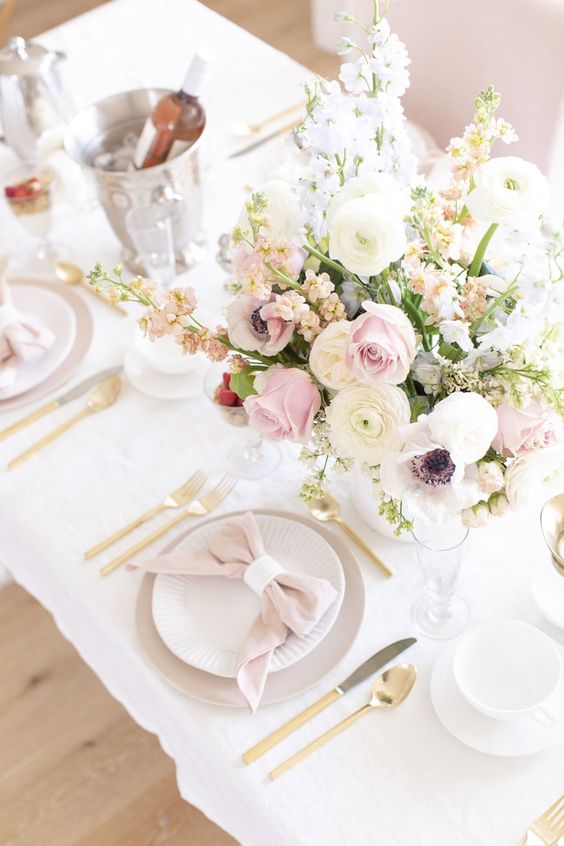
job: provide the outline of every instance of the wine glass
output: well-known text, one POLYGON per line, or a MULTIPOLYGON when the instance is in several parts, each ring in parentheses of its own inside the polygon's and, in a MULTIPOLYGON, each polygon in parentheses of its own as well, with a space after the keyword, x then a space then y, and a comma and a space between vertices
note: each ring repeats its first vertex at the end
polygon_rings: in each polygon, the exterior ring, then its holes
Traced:
MULTIPOLYGON (((260 435, 249 427, 244 441, 231 449, 228 454, 228 468, 231 473, 239 478, 254 480, 268 476, 276 470, 281 460, 280 450, 276 444, 264 441, 260 435)), ((248 415, 239 398, 230 388, 230 374, 228 360, 211 366, 204 379, 204 390, 207 396, 230 425, 243 428, 249 425, 248 415)))
POLYGON ((153 280, 158 282, 165 288, 170 288, 174 283, 176 274, 175 257, 172 229, 172 222, 170 213, 164 208, 154 204, 135 206, 128 211, 125 220, 127 229, 144 268, 146 275, 153 280))
POLYGON ((52 226, 53 193, 55 176, 49 164, 32 161, 23 161, 6 168, 2 174, 2 183, 4 199, 10 210, 17 219, 22 228, 39 241, 35 256, 36 264, 43 269, 51 271, 61 257, 60 250, 50 240, 49 236, 52 226))

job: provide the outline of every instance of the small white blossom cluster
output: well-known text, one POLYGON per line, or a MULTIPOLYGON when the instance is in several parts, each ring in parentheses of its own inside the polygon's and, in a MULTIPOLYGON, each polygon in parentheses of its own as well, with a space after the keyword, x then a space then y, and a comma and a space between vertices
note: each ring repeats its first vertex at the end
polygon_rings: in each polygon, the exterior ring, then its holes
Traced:
POLYGON ((344 89, 335 81, 318 80, 308 88, 308 106, 306 118, 296 133, 296 140, 300 148, 307 153, 308 165, 298 185, 305 210, 305 223, 319 242, 327 232, 326 211, 333 197, 350 178, 378 172, 390 172, 401 184, 409 184, 415 174, 415 162, 405 124, 404 114, 400 99, 409 85, 408 65, 410 61, 403 43, 391 32, 387 20, 379 19, 369 31, 370 52, 366 53, 349 39, 342 42, 340 53, 352 51, 359 54, 357 60, 342 64, 340 76, 344 89))

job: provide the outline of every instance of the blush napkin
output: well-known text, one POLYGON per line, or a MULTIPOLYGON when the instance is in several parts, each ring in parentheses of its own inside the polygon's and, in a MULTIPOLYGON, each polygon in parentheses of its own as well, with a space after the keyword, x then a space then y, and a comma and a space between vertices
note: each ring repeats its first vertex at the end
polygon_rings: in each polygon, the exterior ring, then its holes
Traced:
POLYGON ((250 628, 246 641, 240 653, 237 672, 237 684, 251 711, 254 712, 260 703, 274 650, 285 642, 290 630, 300 637, 311 632, 337 597, 337 591, 326 579, 284 571, 266 552, 257 522, 250 511, 243 515, 226 520, 208 539, 208 549, 200 552, 177 550, 131 567, 157 574, 181 574, 219 576, 231 579, 244 578, 261 597, 260 612, 250 628), (252 574, 250 565, 257 565, 252 574))
POLYGON ((43 327, 32 318, 22 315, 13 304, 10 289, 3 272, 8 262, 0 257, 0 397, 16 383, 19 366, 39 359, 54 342, 53 333, 48 329, 43 327))

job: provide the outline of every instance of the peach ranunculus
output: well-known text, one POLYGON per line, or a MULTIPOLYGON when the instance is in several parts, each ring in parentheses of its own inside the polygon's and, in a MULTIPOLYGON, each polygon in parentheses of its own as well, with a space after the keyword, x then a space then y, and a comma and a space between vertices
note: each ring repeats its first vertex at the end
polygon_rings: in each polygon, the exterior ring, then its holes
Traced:
POLYGON ((368 384, 399 384, 405 380, 416 354, 416 338, 414 329, 408 317, 396 306, 365 301, 363 305, 365 312, 352 321, 345 360, 348 366, 359 381, 368 384))
POLYGON ((320 408, 321 402, 319 391, 308 374, 304 371, 296 368, 274 370, 261 394, 249 396, 244 402, 244 406, 249 416, 249 423, 254 429, 267 438, 274 440, 288 440, 299 443, 306 443, 309 439, 314 418, 320 408))
POLYGON ((267 304, 249 295, 241 295, 232 301, 228 308, 227 315, 228 334, 230 342, 239 349, 248 352, 257 351, 265 355, 275 355, 283 349, 289 343, 294 330, 294 324, 274 315, 271 303, 267 304))
POLYGON ((498 419, 498 432, 492 443, 493 448, 504 456, 511 456, 515 457, 530 451, 555 445, 562 439, 563 431, 563 424, 561 418, 556 411, 536 400, 532 400, 524 408, 518 408, 504 401, 496 408, 498 419))

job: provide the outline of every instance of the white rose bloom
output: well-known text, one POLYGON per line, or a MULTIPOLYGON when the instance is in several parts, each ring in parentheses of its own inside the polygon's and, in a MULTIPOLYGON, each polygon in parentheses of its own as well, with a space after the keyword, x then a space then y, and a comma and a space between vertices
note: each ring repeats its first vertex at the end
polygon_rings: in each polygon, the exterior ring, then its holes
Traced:
POLYGON ((389 451, 398 449, 401 443, 398 427, 407 424, 410 418, 410 407, 406 396, 401 389, 392 385, 383 384, 374 386, 356 385, 345 388, 334 397, 325 414, 329 425, 329 440, 338 453, 344 457, 359 459, 373 465, 377 464, 389 451))
POLYGON ((350 324, 346 319, 329 324, 315 339, 310 352, 309 365, 313 374, 323 386, 333 391, 338 391, 356 382, 354 375, 345 363, 345 354, 349 338, 350 324))
POLYGON ((493 406, 479 394, 472 392, 455 392, 437 404, 427 419, 432 438, 437 443, 444 447, 450 452, 457 455, 465 464, 472 464, 484 456, 497 432, 498 426, 497 415, 493 406))
POLYGON ((524 453, 511 463, 505 474, 505 491, 510 504, 513 508, 521 508, 534 503, 542 499, 546 499, 564 489, 564 447, 560 444, 552 447, 548 447, 524 453))
POLYGON ((349 200, 361 198, 371 194, 381 195, 388 201, 389 207, 393 207, 394 211, 403 216, 409 209, 410 199, 408 190, 387 173, 375 173, 349 178, 332 200, 327 210, 327 221, 329 228, 336 212, 349 200))
POLYGON ((363 197, 348 200, 335 212, 329 230, 329 257, 340 261, 346 269, 361 276, 371 276, 379 273, 403 255, 407 244, 403 215, 391 205, 385 195, 375 194, 368 194, 363 197))
POLYGON ((515 156, 508 156, 490 159, 475 175, 476 188, 467 195, 466 204, 473 217, 489 224, 495 223, 509 226, 516 229, 525 229, 539 222, 539 216, 549 207, 549 182, 536 165, 515 156))
MULTIPOLYGON (((300 209, 298 200, 288 183, 283 179, 274 179, 265 183, 254 192, 264 194, 269 201, 265 211, 270 219, 272 236, 275 244, 288 244, 293 242, 299 233, 300 221, 300 209)), ((250 230, 250 224, 247 211, 244 207, 239 218, 238 225, 244 230, 250 230)))

